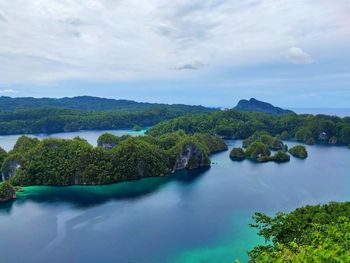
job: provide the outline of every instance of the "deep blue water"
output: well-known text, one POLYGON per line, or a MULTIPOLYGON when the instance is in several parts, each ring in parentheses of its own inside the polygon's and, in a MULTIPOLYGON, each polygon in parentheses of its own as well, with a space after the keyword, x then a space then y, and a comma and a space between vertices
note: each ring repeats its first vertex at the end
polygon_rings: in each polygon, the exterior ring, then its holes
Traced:
MULTIPOLYGON (((307 146, 309 157, 305 160, 296 159, 292 157, 290 162, 282 164, 270 163, 258 164, 247 161, 234 162, 229 159, 229 151, 212 155, 212 165, 210 169, 189 172, 182 171, 166 177, 146 179, 104 186, 36 187, 27 187, 24 192, 19 194, 16 201, 0 205, 0 262, 31 262, 35 263, 48 262, 52 263, 71 262, 155 262, 159 263, 176 262, 233 262, 236 257, 245 263, 247 260, 246 251, 261 241, 248 226, 254 211, 260 211, 271 214, 280 211, 289 211, 301 205, 350 200, 350 150, 345 147, 307 146)), ((228 141, 230 148, 241 144, 241 141, 228 141)))

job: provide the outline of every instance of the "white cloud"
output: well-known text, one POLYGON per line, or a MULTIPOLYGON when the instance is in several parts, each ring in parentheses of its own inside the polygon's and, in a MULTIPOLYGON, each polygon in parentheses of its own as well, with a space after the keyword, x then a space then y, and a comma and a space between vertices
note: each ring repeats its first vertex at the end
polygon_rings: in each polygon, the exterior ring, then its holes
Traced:
POLYGON ((287 58, 289 61, 295 64, 309 64, 313 62, 313 60, 311 56, 300 48, 296 47, 291 47, 288 51, 287 58))
POLYGON ((18 91, 13 89, 2 89, 4 90, 0 90, 0 94, 9 94, 18 93, 18 91))
POLYGON ((38 0, 0 0, 0 82, 5 83, 28 82, 32 83, 71 79, 100 80, 126 80, 130 79, 180 77, 186 74, 186 70, 173 70, 177 68, 199 68, 188 61, 198 61, 213 68, 224 65, 235 66, 249 65, 283 60, 281 53, 292 46, 302 46, 311 51, 320 46, 330 46, 343 42, 348 30, 347 19, 349 11, 348 0, 331 1, 327 0, 307 0, 303 1, 285 0, 254 0, 236 1, 214 0, 210 1, 194 0, 190 1, 184 0, 170 1, 164 0, 38 0))

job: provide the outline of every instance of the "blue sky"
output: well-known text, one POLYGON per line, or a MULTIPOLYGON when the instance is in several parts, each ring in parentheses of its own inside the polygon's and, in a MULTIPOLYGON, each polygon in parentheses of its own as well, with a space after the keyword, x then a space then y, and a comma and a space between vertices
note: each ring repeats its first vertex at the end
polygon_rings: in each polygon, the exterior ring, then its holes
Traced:
POLYGON ((145 1, 127 0, 1 0, 0 5, 0 95, 7 96, 61 97, 66 96, 86 95, 154 102, 200 104, 209 106, 232 107, 239 99, 254 97, 285 107, 315 107, 350 108, 350 4, 350 0, 279 0, 256 0, 226 1, 222 0, 200 1, 177 1, 155 0, 145 1))

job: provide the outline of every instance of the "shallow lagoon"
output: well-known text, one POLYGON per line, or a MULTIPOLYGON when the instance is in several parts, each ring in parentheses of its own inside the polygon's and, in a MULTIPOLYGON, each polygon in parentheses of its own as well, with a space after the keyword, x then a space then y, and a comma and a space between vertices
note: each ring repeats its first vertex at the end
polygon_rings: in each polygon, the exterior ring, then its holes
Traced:
MULTIPOLYGON (((246 251, 259 242, 262 242, 248 226, 255 211, 260 211, 272 214, 278 211, 289 211, 301 205, 350 200, 350 150, 345 147, 307 146, 309 157, 303 161, 292 157, 290 162, 282 164, 270 163, 258 164, 247 161, 234 162, 229 159, 229 151, 212 155, 213 166, 209 169, 189 172, 183 171, 163 178, 151 178, 105 186, 35 187, 26 187, 24 192, 20 193, 17 200, 0 206, 0 262, 53 262, 160 262, 233 262, 236 257, 243 262, 247 261, 246 251)), ((228 141, 230 147, 241 145, 241 141, 228 141)), ((84 138, 84 134, 74 133, 73 137, 79 136, 84 138)))

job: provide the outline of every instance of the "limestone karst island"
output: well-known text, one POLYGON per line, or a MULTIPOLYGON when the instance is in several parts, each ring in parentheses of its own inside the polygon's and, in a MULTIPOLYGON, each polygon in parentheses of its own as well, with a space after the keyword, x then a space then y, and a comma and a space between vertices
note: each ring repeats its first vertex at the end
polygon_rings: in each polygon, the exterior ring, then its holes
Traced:
POLYGON ((0 0, 0 263, 260 263, 350 263, 350 31, 349 22, 350 4, 348 0, 327 1, 261 0, 238 1, 216 0, 205 1, 75 0, 66 1, 54 0, 0 0))

